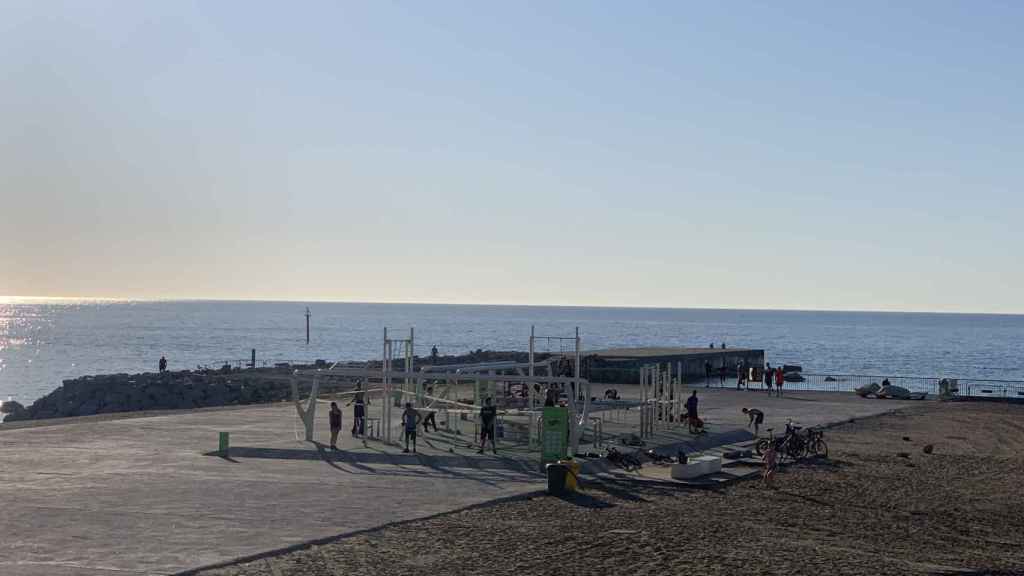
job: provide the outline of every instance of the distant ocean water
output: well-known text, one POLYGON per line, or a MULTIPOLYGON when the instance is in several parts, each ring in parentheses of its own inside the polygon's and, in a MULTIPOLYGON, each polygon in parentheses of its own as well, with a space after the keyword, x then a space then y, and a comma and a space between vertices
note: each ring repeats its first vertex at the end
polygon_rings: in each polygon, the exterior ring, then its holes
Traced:
POLYGON ((160 355, 166 355, 173 370, 248 358, 253 347, 259 361, 360 360, 380 357, 384 326, 402 335, 415 326, 416 354, 427 356, 434 344, 442 354, 458 354, 477 349, 526 350, 531 325, 536 325, 538 334, 570 336, 578 325, 585 349, 646 345, 703 346, 725 342, 729 347, 764 348, 770 363, 801 363, 805 371, 1024 380, 1024 316, 949 314, 504 306, 208 301, 0 301, 0 402, 10 396, 26 404, 58 387, 63 379, 101 373, 155 371, 160 355), (308 305, 312 313, 310 345, 305 344, 305 310, 308 305))

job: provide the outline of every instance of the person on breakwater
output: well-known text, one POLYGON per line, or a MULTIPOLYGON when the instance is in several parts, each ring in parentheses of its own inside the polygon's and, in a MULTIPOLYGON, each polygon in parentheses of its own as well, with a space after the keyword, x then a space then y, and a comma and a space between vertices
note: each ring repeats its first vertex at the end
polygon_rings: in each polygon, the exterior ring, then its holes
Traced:
POLYGON ((357 437, 365 434, 365 408, 369 401, 362 390, 361 383, 357 383, 353 397, 346 406, 354 404, 353 412, 354 414, 354 421, 352 431, 352 436, 357 437))
POLYGON ((342 413, 336 402, 331 401, 330 406, 329 418, 330 430, 330 449, 337 451, 337 439, 342 427, 342 413))
POLYGON ((162 373, 167 371, 167 360, 165 356, 161 356, 158 363, 159 372, 162 373))

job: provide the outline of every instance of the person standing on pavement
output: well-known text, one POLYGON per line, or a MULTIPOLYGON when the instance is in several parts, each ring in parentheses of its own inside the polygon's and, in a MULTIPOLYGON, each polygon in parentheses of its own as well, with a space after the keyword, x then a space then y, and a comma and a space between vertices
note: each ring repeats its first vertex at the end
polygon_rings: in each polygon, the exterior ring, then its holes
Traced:
POLYGON ((329 419, 330 429, 330 449, 336 451, 337 449, 337 439, 342 427, 342 413, 336 402, 332 401, 330 405, 329 419))
POLYGON ((416 453, 416 448, 417 428, 419 424, 420 416, 418 411, 413 408, 411 402, 406 402, 404 410, 402 414, 402 421, 404 429, 404 436, 405 446, 404 453, 408 453, 410 440, 412 441, 412 452, 416 453))
POLYGON ((493 453, 496 454, 495 428, 497 412, 496 407, 492 405, 492 399, 489 397, 485 399, 485 404, 480 411, 481 426, 479 454, 483 454, 486 444, 487 437, 490 437, 493 453))

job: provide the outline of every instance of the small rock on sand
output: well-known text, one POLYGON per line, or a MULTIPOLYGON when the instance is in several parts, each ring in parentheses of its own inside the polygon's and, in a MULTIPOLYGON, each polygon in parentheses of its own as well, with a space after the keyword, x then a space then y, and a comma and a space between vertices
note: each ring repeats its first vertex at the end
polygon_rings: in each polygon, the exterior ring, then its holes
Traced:
POLYGON ((924 446, 922 450, 925 454, 932 454, 934 449, 933 445, 931 444, 927 444, 929 445, 924 446))

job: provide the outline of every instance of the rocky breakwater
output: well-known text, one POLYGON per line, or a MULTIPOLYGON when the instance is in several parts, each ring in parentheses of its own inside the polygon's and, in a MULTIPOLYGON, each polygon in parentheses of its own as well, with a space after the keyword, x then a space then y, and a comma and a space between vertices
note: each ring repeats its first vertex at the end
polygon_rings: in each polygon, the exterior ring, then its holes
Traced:
MULTIPOLYGON (((0 421, 6 423, 19 421, 150 410, 184 409, 275 402, 291 400, 290 374, 296 369, 327 368, 328 364, 319 359, 316 364, 300 366, 283 364, 273 368, 235 369, 227 365, 217 370, 87 376, 63 381, 63 385, 26 408, 15 402, 7 402, 0 406, 7 415, 0 414, 0 421)), ((506 361, 527 362, 528 354, 524 352, 478 350, 462 355, 414 358, 414 365, 417 370, 427 365, 451 365, 506 361)), ((320 393, 349 390, 355 381, 321 381, 320 393)), ((380 369, 381 361, 351 363, 350 366, 380 369)), ((547 358, 548 354, 538 354, 537 359, 547 358)))
POLYGON ((181 409, 271 402, 287 400, 291 397, 290 383, 287 377, 291 369, 254 370, 205 372, 175 372, 89 376, 63 381, 63 385, 27 407, 15 406, 7 415, 4 422, 90 415, 134 411, 169 409, 181 409))

